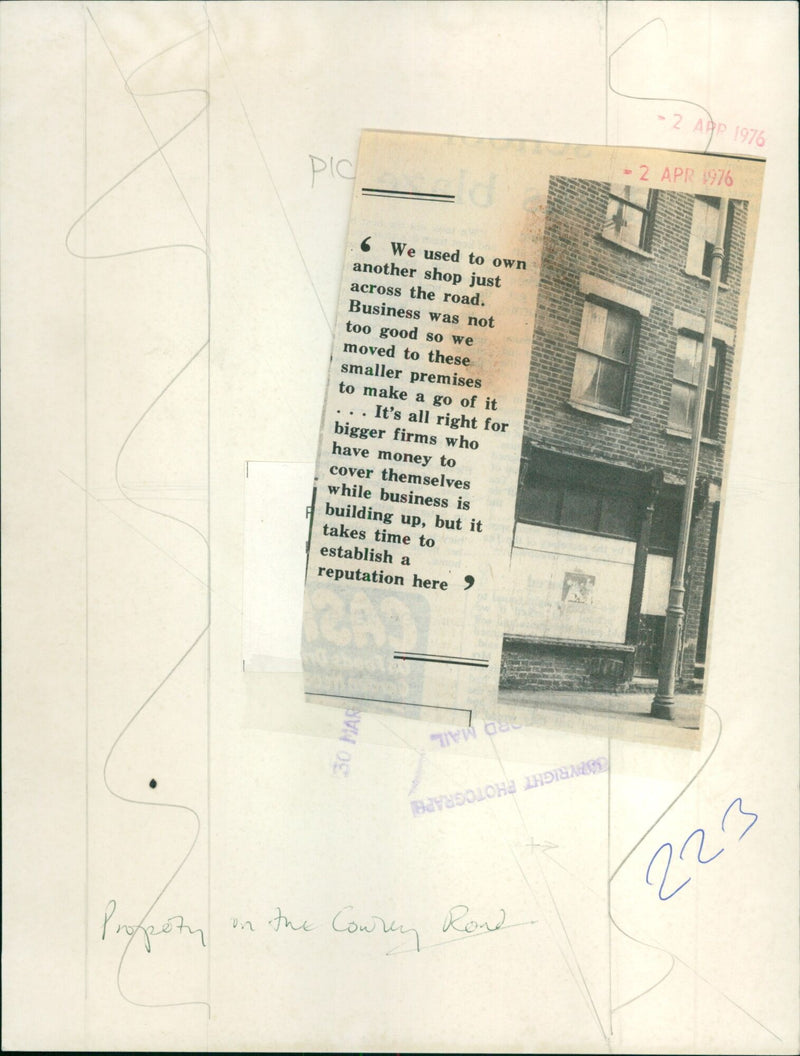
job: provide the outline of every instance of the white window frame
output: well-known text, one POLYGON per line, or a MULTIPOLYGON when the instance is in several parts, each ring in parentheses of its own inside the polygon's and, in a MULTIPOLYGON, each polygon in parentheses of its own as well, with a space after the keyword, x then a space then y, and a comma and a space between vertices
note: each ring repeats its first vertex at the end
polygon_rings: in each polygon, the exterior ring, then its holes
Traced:
MULTIPOLYGON (((712 350, 714 357, 714 387, 710 391, 707 387, 704 399, 707 404, 709 392, 713 393, 713 403, 708 415, 704 406, 703 418, 704 426, 701 436, 704 440, 718 440, 720 407, 726 357, 726 344, 715 337, 712 343, 712 350), (707 421, 708 432, 705 427, 707 421)), ((696 351, 696 362, 698 366, 702 352, 703 334, 694 331, 680 330, 676 340, 676 353, 673 363, 669 415, 672 409, 672 392, 676 385, 685 390, 693 389, 696 395, 699 382, 693 383, 677 377, 675 371, 677 360, 677 344, 683 339, 694 340, 696 351)), ((686 426, 675 422, 668 415, 668 430, 686 435, 691 434, 691 422, 686 426)))
MULTIPOLYGON (((694 197, 691 228, 686 263, 686 271, 690 274, 708 279, 710 275, 710 265, 707 275, 703 269, 709 245, 713 248, 718 224, 718 217, 722 199, 700 195, 694 197)), ((727 275, 727 251, 732 220, 732 211, 728 202, 725 226, 724 243, 726 250, 720 282, 725 282, 727 275)))
POLYGON ((625 415, 630 402, 631 382, 638 340, 639 324, 637 313, 627 306, 612 302, 602 302, 587 297, 584 303, 578 347, 572 380, 571 402, 580 406, 616 415, 625 415), (580 356, 591 356, 602 363, 606 362, 624 370, 624 382, 619 406, 613 406, 593 400, 587 400, 582 392, 576 388, 579 375, 578 365, 580 356), (609 312, 617 312, 631 321, 630 342, 627 361, 606 354, 605 347, 606 326, 609 312), (602 324, 602 334, 598 330, 602 324))
POLYGON ((625 248, 637 250, 647 253, 649 249, 655 200, 655 193, 650 189, 612 183, 609 192, 609 204, 604 222, 603 236, 625 248), (638 241, 634 242, 623 237, 623 230, 628 224, 627 214, 629 210, 642 216, 642 223, 638 241), (646 193, 645 204, 632 200, 631 195, 637 191, 646 193), (616 203, 616 214, 611 215, 610 203, 616 203))

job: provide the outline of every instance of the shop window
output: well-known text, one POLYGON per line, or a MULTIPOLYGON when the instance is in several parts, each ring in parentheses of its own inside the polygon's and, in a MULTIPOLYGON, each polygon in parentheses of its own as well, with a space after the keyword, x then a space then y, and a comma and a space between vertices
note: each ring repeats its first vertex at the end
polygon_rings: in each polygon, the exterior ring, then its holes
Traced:
POLYGON ((639 505, 633 495, 605 493, 597 489, 573 483, 536 479, 530 469, 520 491, 517 512, 518 519, 525 523, 538 524, 587 533, 629 539, 637 538, 640 516, 639 505))
POLYGON ((520 488, 518 504, 518 518, 524 522, 552 525, 558 524, 560 511, 561 497, 561 489, 559 485, 544 481, 535 481, 525 484, 520 488))
POLYGON ((621 495, 603 497, 600 515, 599 530, 601 534, 631 539, 636 538, 638 531, 640 515, 639 507, 632 497, 621 495))
POLYGON ((624 245, 646 251, 649 247, 654 197, 654 193, 647 188, 611 183, 610 192, 603 232, 607 237, 624 245))
POLYGON ((637 317, 635 313, 615 305, 604 305, 587 299, 584 305, 579 344, 574 371, 571 398, 578 403, 616 413, 625 413, 629 399, 630 379, 637 333, 637 317))
POLYGON ((676 552, 682 505, 679 497, 670 498, 662 497, 656 504, 654 509, 651 526, 649 544, 649 552, 673 556, 676 552))
MULTIPOLYGON (((680 432, 691 433, 696 404, 702 354, 702 338, 693 334, 679 333, 674 364, 668 427, 680 432)), ((712 341, 702 427, 702 435, 707 438, 717 438, 719 403, 724 356, 721 345, 712 341)))
MULTIPOLYGON (((720 199, 700 196, 694 198, 692 222, 686 268, 690 273, 710 277, 713 251, 719 215, 720 199)), ((721 274, 721 282, 727 282, 730 235, 733 214, 732 203, 728 203, 728 207, 724 240, 724 253, 721 274)))
POLYGON ((574 487, 566 486, 564 490, 564 494, 561 517, 559 522, 562 526, 582 531, 595 532, 599 527, 599 517, 601 497, 598 493, 574 487))

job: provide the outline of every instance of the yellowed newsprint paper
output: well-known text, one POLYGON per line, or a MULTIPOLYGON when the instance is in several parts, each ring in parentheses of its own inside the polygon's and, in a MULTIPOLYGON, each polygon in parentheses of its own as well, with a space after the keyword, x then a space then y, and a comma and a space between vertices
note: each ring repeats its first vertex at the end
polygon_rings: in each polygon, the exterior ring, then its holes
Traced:
POLYGON ((712 607, 714 558, 725 482, 725 453, 733 422, 737 373, 764 162, 758 159, 591 146, 365 131, 361 138, 317 466, 307 565, 303 649, 308 699, 467 728, 488 717, 525 725, 539 721, 603 724, 630 735, 698 746, 712 607), (673 670, 666 692, 660 681, 671 657, 673 670))

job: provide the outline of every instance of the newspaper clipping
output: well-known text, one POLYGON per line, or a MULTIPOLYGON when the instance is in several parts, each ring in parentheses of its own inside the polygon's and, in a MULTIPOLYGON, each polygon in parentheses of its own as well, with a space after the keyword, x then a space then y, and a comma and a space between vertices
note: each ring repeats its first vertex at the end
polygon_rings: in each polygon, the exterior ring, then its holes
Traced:
POLYGON ((303 627, 303 668, 308 699, 466 727, 479 718, 591 728, 696 748, 711 626, 713 570, 746 295, 764 164, 755 158, 365 131, 361 141, 317 464, 308 551, 303 627))

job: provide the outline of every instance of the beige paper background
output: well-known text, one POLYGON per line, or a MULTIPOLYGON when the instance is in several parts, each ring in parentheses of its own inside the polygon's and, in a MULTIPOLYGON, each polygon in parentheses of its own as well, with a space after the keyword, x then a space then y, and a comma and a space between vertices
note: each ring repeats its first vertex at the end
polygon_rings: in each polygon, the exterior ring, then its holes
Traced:
MULTIPOLYGON (((4 1044, 6 1048, 330 1050, 791 1052, 797 1050, 796 67, 793 5, 637 4, 3 4, 0 10, 2 196, 4 839, 4 1044), (300 675, 241 671, 245 461, 310 462, 314 457, 352 184, 329 170, 312 185, 310 157, 354 160, 361 127, 702 150, 707 140, 691 130, 699 112, 694 99, 719 120, 766 130, 766 169, 718 563, 707 702, 722 719, 706 716, 701 774, 652 832, 648 830, 698 772, 694 754, 557 733, 516 732, 444 749, 392 719, 362 730, 346 777, 332 770, 343 716, 303 705, 300 675), (344 944, 325 923, 340 905, 417 924, 430 944, 452 904, 540 923, 434 950, 385 958, 383 945, 344 944), (716 824, 722 809, 739 794, 759 823, 673 901, 659 906, 641 877, 658 844, 716 824), (611 768, 584 785, 413 819, 408 794, 434 795, 603 754, 611 768), (109 898, 126 924, 181 913, 208 941, 166 935, 151 954, 99 934, 109 898), (263 930, 275 907, 321 923, 305 948, 263 930), (186 133, 110 195, 105 193, 184 124, 186 133), (248 947, 230 921, 251 915, 260 928, 248 947), (160 244, 200 248, 118 255, 160 244), (186 39, 162 58, 124 84, 146 60, 186 39)), ((712 149, 736 150, 722 135, 712 149)))

